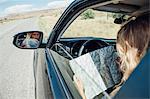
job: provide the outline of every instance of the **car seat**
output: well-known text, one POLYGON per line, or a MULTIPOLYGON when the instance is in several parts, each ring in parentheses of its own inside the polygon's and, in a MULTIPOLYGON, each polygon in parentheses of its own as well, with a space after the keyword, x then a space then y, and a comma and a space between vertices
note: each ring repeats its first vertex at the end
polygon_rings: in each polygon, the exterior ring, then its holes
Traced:
POLYGON ((149 88, 150 82, 149 83, 150 77, 150 72, 149 74, 150 70, 150 48, 147 53, 143 58, 137 67, 133 72, 129 78, 123 85, 119 92, 118 92, 114 98, 115 99, 149 99, 150 97, 150 92, 149 90, 150 86, 149 88))

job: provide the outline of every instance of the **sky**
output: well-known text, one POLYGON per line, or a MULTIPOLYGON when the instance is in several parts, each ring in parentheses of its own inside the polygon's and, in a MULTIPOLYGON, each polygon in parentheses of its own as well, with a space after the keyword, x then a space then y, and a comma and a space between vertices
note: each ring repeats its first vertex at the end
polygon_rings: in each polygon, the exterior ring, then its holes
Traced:
POLYGON ((66 6, 72 2, 74 0, 0 0, 0 16, 4 16, 9 14, 16 13, 27 12, 32 11, 45 9, 56 8, 62 7, 66 6))

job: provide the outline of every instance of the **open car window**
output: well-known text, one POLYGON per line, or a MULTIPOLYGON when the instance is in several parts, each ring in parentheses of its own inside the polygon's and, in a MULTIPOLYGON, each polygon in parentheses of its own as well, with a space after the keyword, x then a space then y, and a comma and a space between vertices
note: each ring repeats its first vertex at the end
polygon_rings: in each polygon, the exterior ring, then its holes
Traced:
POLYGON ((65 32, 62 37, 62 38, 66 38, 81 37, 94 37, 103 38, 112 39, 116 39, 116 37, 117 33, 120 28, 120 24, 115 24, 114 22, 115 18, 122 16, 120 15, 122 14, 118 14, 109 12, 106 12, 100 11, 89 9, 85 11, 79 16, 74 21, 65 32))

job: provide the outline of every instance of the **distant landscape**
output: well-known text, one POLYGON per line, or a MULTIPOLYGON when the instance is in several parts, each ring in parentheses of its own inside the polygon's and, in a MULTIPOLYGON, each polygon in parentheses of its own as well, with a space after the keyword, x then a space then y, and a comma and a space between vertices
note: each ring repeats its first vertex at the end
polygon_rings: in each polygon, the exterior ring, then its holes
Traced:
MULTIPOLYGON (((83 19, 82 16, 79 16, 76 20, 67 30, 64 36, 65 37, 76 37, 89 36, 93 36, 93 35, 97 37, 112 38, 116 38, 117 31, 118 31, 120 27, 121 26, 113 23, 114 19, 111 14, 106 13, 97 11, 93 11, 95 17, 92 19, 83 19)), ((48 38, 50 32, 53 27, 62 13, 64 8, 60 8, 62 9, 50 9, 38 11, 15 14, 12 14, 8 16, 0 18, 0 24, 3 24, 8 22, 12 22, 16 20, 24 19, 28 18, 37 17, 38 21, 38 24, 40 28, 44 33, 44 38, 48 38)))
POLYGON ((48 9, 36 11, 26 12, 22 13, 18 13, 10 14, 6 16, 0 16, 0 23, 2 23, 6 22, 20 19, 24 19, 33 17, 37 17, 50 16, 57 16, 57 14, 62 13, 62 9, 63 9, 65 8, 61 8, 59 9, 48 9))
POLYGON ((44 10, 36 11, 21 13, 11 14, 4 17, 0 17, 0 26, 4 24, 8 24, 12 22, 16 22, 14 21, 25 19, 32 18, 34 18, 32 17, 37 18, 38 22, 38 23, 40 30, 42 30, 44 34, 44 38, 47 38, 50 31, 55 24, 62 13, 64 8, 61 8, 57 9, 48 9, 44 10))

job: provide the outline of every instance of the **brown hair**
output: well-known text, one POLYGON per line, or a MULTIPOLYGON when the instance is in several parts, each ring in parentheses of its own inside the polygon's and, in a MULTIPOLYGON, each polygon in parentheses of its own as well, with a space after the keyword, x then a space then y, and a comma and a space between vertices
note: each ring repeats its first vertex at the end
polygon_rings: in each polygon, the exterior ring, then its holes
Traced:
POLYGON ((148 48, 148 47, 150 40, 150 22, 149 18, 150 14, 148 13, 149 14, 145 14, 138 17, 134 20, 132 20, 123 26, 119 31, 117 37, 117 49, 120 55, 121 59, 121 65, 120 67, 124 74, 124 78, 122 79, 127 79, 128 77, 140 61, 143 56, 148 48))

